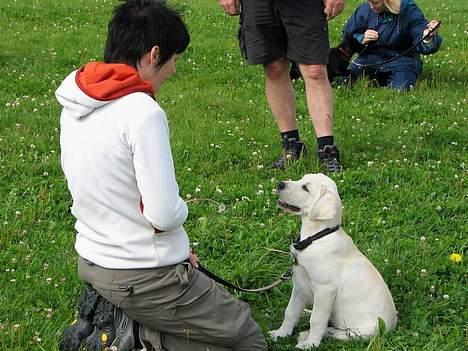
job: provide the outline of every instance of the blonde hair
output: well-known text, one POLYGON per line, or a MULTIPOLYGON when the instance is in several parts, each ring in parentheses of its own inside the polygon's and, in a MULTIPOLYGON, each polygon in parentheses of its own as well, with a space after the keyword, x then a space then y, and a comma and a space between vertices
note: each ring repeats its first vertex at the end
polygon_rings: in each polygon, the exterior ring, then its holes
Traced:
POLYGON ((383 0, 384 6, 393 14, 398 15, 400 12, 400 8, 401 0, 383 0))

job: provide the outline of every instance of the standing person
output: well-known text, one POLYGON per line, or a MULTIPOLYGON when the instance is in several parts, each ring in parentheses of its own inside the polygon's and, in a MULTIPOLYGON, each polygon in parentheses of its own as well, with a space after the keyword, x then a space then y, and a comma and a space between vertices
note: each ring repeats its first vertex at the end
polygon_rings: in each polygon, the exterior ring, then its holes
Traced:
POLYGON ((319 159, 328 172, 336 172, 341 170, 339 149, 334 142, 333 129, 333 101, 331 87, 327 77, 326 65, 328 61, 329 46, 327 21, 340 14, 344 6, 344 0, 257 0, 253 1, 243 0, 219 0, 220 5, 228 15, 240 15, 239 39, 241 50, 248 64, 263 64, 266 81, 266 97, 280 132, 284 154, 272 164, 273 168, 284 169, 288 162, 297 160, 305 151, 305 144, 300 140, 296 117, 296 102, 293 88, 289 75, 289 60, 298 62, 305 83, 307 106, 316 132, 319 159))
MULTIPOLYGON (((108 33, 103 62, 91 62, 68 76, 57 90, 56 96, 63 108, 60 119, 61 163, 73 201, 72 213, 76 219, 76 238, 75 247, 79 255, 78 269, 80 278, 113 305, 117 305, 146 331, 153 330, 155 335, 160 333, 163 346, 170 351, 228 350, 237 351, 266 350, 267 346, 261 330, 251 317, 249 305, 233 297, 196 268, 198 259, 190 252, 188 236, 183 226, 188 214, 187 205, 180 196, 173 163, 166 115, 154 97, 169 77, 176 73, 176 60, 186 49, 191 39, 179 13, 157 0, 126 0, 116 7, 108 27, 108 33)), ((70 328, 61 345, 61 350, 76 350, 84 343, 87 349, 99 350, 111 344, 114 334, 97 331, 105 326, 100 322, 109 316, 108 303, 98 301, 95 311, 76 323, 80 328, 70 328), (89 327, 92 317, 97 325, 94 330, 89 327)), ((84 304, 93 300, 93 290, 88 288, 88 296, 82 300, 84 304)), ((83 310, 95 308, 83 305, 83 310)))
POLYGON ((406 90, 415 86, 417 78, 422 74, 422 62, 419 54, 428 55, 437 52, 441 46, 442 40, 435 27, 439 24, 436 20, 427 21, 422 12, 412 0, 371 0, 360 5, 351 16, 344 27, 344 39, 355 46, 359 46, 360 56, 351 63, 350 71, 353 81, 365 76, 375 79, 380 85, 399 90, 406 90), (413 45, 417 46, 413 49, 407 52, 413 45), (378 64, 390 59, 388 63, 378 64))

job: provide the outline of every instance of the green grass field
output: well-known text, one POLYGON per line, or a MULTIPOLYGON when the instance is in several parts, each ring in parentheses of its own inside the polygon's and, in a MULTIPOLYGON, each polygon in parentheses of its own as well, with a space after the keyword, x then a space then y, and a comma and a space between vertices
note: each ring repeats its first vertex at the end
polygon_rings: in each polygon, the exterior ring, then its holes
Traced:
MULTIPOLYGON (((399 315, 397 328, 393 333, 376 338, 371 344, 361 341, 345 343, 326 339, 319 348, 324 350, 467 350, 467 276, 464 257, 458 264, 449 258, 452 253, 464 254, 467 248, 468 214, 466 181, 467 169, 468 3, 464 0, 418 0, 427 17, 442 20, 441 33, 445 41, 440 52, 425 59, 424 74, 416 89, 407 93, 374 88, 363 82, 351 88, 335 88, 335 136, 341 149, 345 172, 335 176, 344 204, 343 227, 380 271, 392 291, 399 315)), ((0 0, 0 350, 57 350, 61 332, 73 318, 76 301, 82 287, 76 272, 73 221, 69 208, 71 202, 59 161, 59 107, 53 93, 67 73, 91 60, 101 60, 108 19, 117 1, 103 0, 0 0)), ((276 181, 321 171, 312 154, 283 173, 269 170, 268 165, 280 152, 278 133, 264 96, 262 67, 244 65, 236 43, 237 19, 225 17, 215 0, 180 0, 192 37, 191 45, 178 64, 178 74, 165 85, 158 99, 169 116, 176 169, 182 196, 188 200, 190 213, 186 228, 202 262, 224 278, 245 287, 263 286, 274 280, 290 266, 288 248, 299 229, 298 219, 284 214, 276 207, 276 181)), ((266 294, 237 294, 251 304, 254 316, 265 332, 280 325, 291 289, 289 281, 266 294)), ((307 111, 302 80, 295 83, 301 134, 311 150, 315 148, 315 138, 307 111)), ((331 43, 338 43, 343 24, 358 1, 348 0, 345 13, 330 23, 331 43)), ((295 337, 283 339, 271 346, 274 351, 294 350, 295 337)), ((305 330, 308 321, 305 315, 298 329, 305 330)))

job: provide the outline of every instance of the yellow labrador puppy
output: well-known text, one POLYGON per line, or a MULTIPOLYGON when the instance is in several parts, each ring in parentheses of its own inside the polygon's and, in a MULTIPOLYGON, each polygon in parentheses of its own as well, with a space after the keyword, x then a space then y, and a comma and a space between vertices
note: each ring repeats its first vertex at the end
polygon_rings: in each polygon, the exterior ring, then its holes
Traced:
POLYGON ((354 337, 369 338, 377 332, 379 318, 384 321, 387 330, 391 330, 396 326, 397 314, 391 294, 381 275, 368 259, 360 252, 351 239, 340 226, 341 222, 342 205, 335 182, 324 174, 308 174, 298 181, 285 181, 278 184, 279 206, 289 213, 301 216, 302 224, 299 239, 291 247, 291 251, 296 260, 293 269, 293 290, 280 328, 269 333, 273 339, 291 335, 306 305, 313 304, 310 320, 310 330, 300 333, 296 347, 300 349, 306 349, 318 346, 325 335, 344 340, 354 337))

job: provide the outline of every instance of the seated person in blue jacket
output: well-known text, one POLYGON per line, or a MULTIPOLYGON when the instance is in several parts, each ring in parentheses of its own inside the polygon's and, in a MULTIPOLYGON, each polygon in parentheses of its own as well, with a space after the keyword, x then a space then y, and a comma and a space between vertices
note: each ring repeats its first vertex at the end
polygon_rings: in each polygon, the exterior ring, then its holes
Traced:
POLYGON ((346 23, 344 30, 344 42, 348 41, 352 47, 360 46, 359 55, 352 63, 350 68, 351 76, 353 80, 366 76, 377 81, 379 85, 401 90, 405 90, 415 86, 416 81, 422 72, 422 62, 419 54, 428 55, 437 52, 441 46, 442 38, 437 32, 438 21, 434 20, 428 22, 421 11, 413 0, 369 0, 357 8, 346 23), (381 63, 390 59, 394 60, 381 64, 381 63), (416 44, 408 53, 404 53, 416 44), (395 58, 403 53, 401 57, 395 58))

